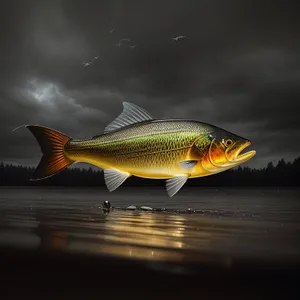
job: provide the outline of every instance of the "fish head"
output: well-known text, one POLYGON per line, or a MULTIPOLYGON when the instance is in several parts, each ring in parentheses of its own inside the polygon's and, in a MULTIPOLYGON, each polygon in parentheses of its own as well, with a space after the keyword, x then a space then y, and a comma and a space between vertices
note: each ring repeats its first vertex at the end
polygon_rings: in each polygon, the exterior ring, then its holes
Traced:
POLYGON ((212 132, 209 136, 211 140, 210 144, 203 158, 202 164, 205 169, 212 172, 221 172, 239 165, 249 160, 256 154, 255 150, 244 152, 245 149, 251 145, 251 141, 248 139, 239 136, 222 129, 219 129, 212 132))

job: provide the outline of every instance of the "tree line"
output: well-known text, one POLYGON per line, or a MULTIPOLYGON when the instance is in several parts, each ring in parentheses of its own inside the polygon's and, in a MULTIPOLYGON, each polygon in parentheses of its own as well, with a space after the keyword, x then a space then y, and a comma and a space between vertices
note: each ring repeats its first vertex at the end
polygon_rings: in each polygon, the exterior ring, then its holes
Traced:
MULTIPOLYGON (((266 167, 259 169, 255 169, 240 166, 224 172, 210 176, 188 180, 186 184, 190 186, 279 186, 299 186, 300 180, 300 156, 292 162, 287 162, 282 158, 275 166, 271 161, 266 167)), ((68 168, 53 176, 43 180, 35 181, 29 181, 30 177, 36 168, 25 166, 16 166, 9 164, 5 164, 1 161, 0 166, 0 186, 101 186, 105 185, 104 178, 102 170, 85 169, 75 168, 68 168)), ((165 180, 152 180, 139 178, 132 176, 126 180, 123 185, 132 186, 140 185, 141 186, 160 186, 165 185, 165 180)))

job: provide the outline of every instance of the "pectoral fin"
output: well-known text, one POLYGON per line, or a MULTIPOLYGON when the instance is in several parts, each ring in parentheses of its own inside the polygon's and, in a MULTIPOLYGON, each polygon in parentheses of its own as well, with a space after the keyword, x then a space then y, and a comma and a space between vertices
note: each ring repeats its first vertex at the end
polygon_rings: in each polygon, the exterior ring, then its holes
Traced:
POLYGON ((166 188, 167 192, 170 197, 174 196, 182 187, 184 185, 188 178, 188 176, 184 175, 179 175, 181 176, 176 176, 172 178, 166 180, 166 188))
POLYGON ((122 172, 117 170, 111 169, 104 169, 104 177, 106 185, 109 191, 111 192, 115 190, 129 177, 130 177, 130 174, 126 172, 122 172))
POLYGON ((194 167, 197 163, 199 161, 195 160, 187 160, 180 162, 180 166, 186 171, 188 171, 194 168, 194 167))

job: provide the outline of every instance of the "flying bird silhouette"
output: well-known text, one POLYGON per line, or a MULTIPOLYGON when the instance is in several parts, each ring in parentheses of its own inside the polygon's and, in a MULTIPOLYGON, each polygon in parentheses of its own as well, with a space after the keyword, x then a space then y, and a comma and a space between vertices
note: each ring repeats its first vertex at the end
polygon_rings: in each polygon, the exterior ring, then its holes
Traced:
POLYGON ((172 38, 173 41, 177 41, 181 39, 185 38, 185 36, 181 36, 183 35, 172 38))
POLYGON ((83 67, 91 66, 92 62, 86 62, 88 63, 83 62, 81 63, 85 66, 83 67))
POLYGON ((131 50, 135 48, 137 45, 129 45, 129 46, 131 50))
POLYGON ((114 29, 109 30, 110 33, 112 33, 116 30, 114 29))
POLYGON ((117 47, 121 47, 122 43, 120 42, 116 44, 117 47))
POLYGON ((99 54, 98 56, 95 56, 94 58, 96 61, 99 57, 99 54))

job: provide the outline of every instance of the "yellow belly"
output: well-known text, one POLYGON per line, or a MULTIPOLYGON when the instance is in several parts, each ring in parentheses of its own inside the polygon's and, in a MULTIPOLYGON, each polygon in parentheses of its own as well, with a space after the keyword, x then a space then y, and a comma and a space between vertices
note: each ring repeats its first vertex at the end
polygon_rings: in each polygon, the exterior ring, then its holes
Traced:
MULTIPOLYGON (((92 164, 104 169, 114 169, 125 172, 138 177, 158 179, 169 178, 179 175, 186 175, 193 177, 205 176, 207 172, 201 166, 201 162, 195 167, 190 170, 183 169, 180 163, 187 160, 193 160, 200 161, 204 151, 199 151, 199 146, 193 146, 196 140, 202 137, 198 131, 184 131, 182 125, 180 131, 176 132, 148 134, 148 133, 158 131, 154 128, 144 128, 141 132, 141 128, 136 128, 136 132, 134 136, 128 134, 128 129, 124 129, 127 133, 124 139, 118 136, 124 131, 118 131, 111 135, 104 135, 97 138, 85 141, 74 141, 68 144, 66 148, 66 154, 70 160, 84 162, 92 164)), ((203 148, 207 147, 210 139, 204 139, 203 148)))
POLYGON ((190 148, 176 150, 136 156, 121 155, 113 157, 107 157, 77 156, 77 161, 80 161, 92 164, 103 169, 113 169, 130 173, 128 174, 143 178, 156 179, 164 179, 171 178, 178 175, 186 175, 192 178, 211 175, 211 173, 204 169, 200 161, 190 170, 184 170, 180 164, 180 162, 187 160, 196 160, 197 157, 193 156, 190 148))

